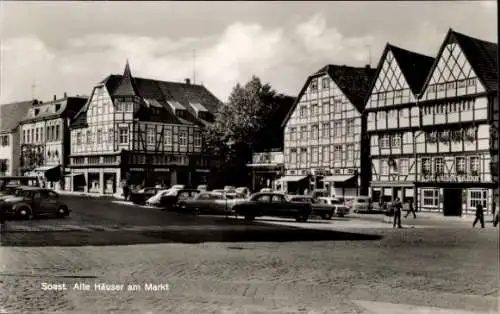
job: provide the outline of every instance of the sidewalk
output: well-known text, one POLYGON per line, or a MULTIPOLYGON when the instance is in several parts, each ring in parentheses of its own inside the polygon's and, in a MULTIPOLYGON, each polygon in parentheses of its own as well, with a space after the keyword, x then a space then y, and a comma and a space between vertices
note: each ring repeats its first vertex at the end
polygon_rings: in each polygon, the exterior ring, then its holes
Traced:
POLYGON ((88 193, 82 192, 62 191, 55 191, 61 195, 76 196, 105 199, 111 199, 124 200, 124 198, 121 194, 117 193, 113 194, 108 194, 102 195, 104 194, 88 193))
MULTIPOLYGON (((443 221, 452 222, 456 222, 471 223, 471 225, 476 218, 474 214, 468 214, 460 216, 444 216, 443 213, 423 212, 416 212, 417 219, 424 220, 443 221)), ((485 223, 491 223, 493 220, 493 214, 485 214, 484 219, 485 223)), ((393 223, 393 217, 389 216, 383 215, 383 218, 381 218, 384 222, 388 222, 393 223)), ((403 211, 402 214, 402 220, 407 212, 403 211)), ((412 213, 407 218, 413 218, 412 213)))

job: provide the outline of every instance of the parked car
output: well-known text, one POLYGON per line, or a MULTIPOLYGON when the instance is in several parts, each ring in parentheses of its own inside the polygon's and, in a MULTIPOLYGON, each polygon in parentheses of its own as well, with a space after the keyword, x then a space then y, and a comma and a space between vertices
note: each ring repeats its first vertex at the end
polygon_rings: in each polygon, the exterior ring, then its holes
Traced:
POLYGON ((361 212, 368 212, 372 210, 373 208, 371 200, 371 198, 367 196, 358 196, 347 202, 347 205, 350 209, 351 210, 356 213, 361 212))
POLYGON ((199 214, 227 214, 232 213, 232 209, 235 204, 244 200, 243 198, 239 198, 237 194, 227 193, 202 192, 193 198, 182 201, 179 201, 178 207, 182 210, 188 212, 199 214))
POLYGON ((195 188, 198 190, 202 191, 206 191, 208 190, 208 186, 206 185, 199 185, 195 188))
POLYGON ((235 189, 235 192, 239 194, 244 196, 245 198, 248 197, 251 193, 249 189, 250 188, 244 187, 239 187, 235 189))
POLYGON ((314 198, 323 197, 328 197, 329 195, 327 190, 325 189, 317 189, 311 192, 311 196, 314 198))
POLYGON ((61 199, 60 195, 52 190, 43 188, 22 186, 15 189, 14 194, 10 197, 6 198, 1 202, 2 210, 7 217, 11 217, 25 219, 31 219, 38 216, 45 215, 56 215, 60 217, 68 217, 71 211, 65 203, 61 199))
POLYGON ((320 199, 313 198, 312 196, 302 195, 303 196, 297 195, 299 196, 290 196, 288 201, 294 202, 305 203, 309 203, 312 207, 312 211, 311 215, 319 216, 323 219, 327 219, 327 220, 331 219, 335 212, 335 207, 329 204, 325 201, 320 199))
POLYGON ((285 194, 273 192, 261 192, 253 194, 247 199, 234 205, 233 209, 237 215, 244 216, 246 220, 253 220, 259 216, 269 216, 289 218, 294 218, 298 221, 303 222, 307 221, 312 212, 312 207, 310 203, 289 202, 287 199, 285 194))
POLYGON ((179 203, 193 198, 202 191, 195 189, 175 189, 168 192, 164 194, 160 197, 160 205, 163 210, 170 210, 180 208, 179 203))
POLYGON ((157 194, 161 189, 157 187, 147 187, 142 189, 130 192, 129 200, 136 204, 145 204, 147 200, 157 194))
POLYGON ((269 188, 263 188, 259 191, 262 192, 273 192, 273 189, 269 188))
POLYGON ((343 217, 348 214, 350 213, 350 211, 349 207, 344 204, 343 203, 340 199, 333 197, 320 197, 319 196, 318 201, 324 202, 334 207, 334 215, 338 216, 339 217, 343 217))
POLYGON ((172 190, 177 190, 184 189, 185 187, 185 185, 180 184, 178 185, 174 185, 168 189, 172 190))
POLYGON ((153 196, 146 200, 146 205, 153 206, 160 206, 161 200, 161 199, 165 194, 170 193, 175 193, 175 190, 165 189, 164 190, 160 190, 153 196))

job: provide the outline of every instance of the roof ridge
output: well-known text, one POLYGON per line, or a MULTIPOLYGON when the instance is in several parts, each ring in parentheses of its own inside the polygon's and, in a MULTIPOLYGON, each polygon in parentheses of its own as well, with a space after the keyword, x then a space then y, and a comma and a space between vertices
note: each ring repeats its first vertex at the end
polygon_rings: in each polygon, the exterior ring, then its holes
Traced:
POLYGON ((426 58, 434 59, 434 57, 421 53, 406 49, 389 43, 387 44, 391 50, 395 49, 398 50, 402 51, 402 52, 411 54, 417 56, 428 57, 426 58))
POLYGON ((477 41, 487 44, 498 46, 498 43, 493 42, 489 41, 479 38, 470 36, 463 33, 457 32, 453 30, 451 30, 453 34, 458 35, 470 40, 477 41))

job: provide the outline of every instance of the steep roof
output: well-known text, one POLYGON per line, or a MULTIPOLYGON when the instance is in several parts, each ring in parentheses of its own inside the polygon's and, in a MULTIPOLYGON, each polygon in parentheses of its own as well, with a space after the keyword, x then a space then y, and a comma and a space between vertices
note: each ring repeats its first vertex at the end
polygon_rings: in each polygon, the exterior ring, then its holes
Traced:
POLYGON ((27 110, 21 120, 22 123, 28 123, 34 121, 44 120, 56 118, 61 117, 67 117, 71 118, 85 105, 87 101, 87 97, 81 96, 70 96, 48 102, 40 102, 32 103, 32 108, 38 109, 37 114, 32 110, 27 110))
POLYGON ((365 99, 367 95, 376 71, 368 66, 364 67, 354 67, 343 65, 342 66, 329 64, 323 67, 310 76, 308 78, 297 98, 295 102, 289 111, 282 123, 282 127, 286 124, 312 79, 321 75, 328 74, 349 100, 356 108, 360 112, 362 112, 365 106, 365 99))
POLYGON ((407 50, 401 48, 393 45, 387 44, 388 48, 392 53, 398 64, 410 88, 414 94, 418 94, 420 91, 434 62, 434 58, 426 55, 421 54, 407 50))
MULTIPOLYGON (((142 121, 163 122, 177 124, 196 124, 200 125, 207 122, 198 118, 195 108, 201 104, 210 114, 214 115, 218 110, 222 102, 203 86, 189 83, 183 83, 162 81, 151 79, 132 77, 127 63, 124 75, 110 75, 99 83, 104 84, 112 99, 122 96, 138 96, 141 100, 141 107, 134 117, 142 121), (188 113, 182 117, 176 116, 173 108, 183 109, 188 113), (196 103, 196 106, 190 105, 196 103)), ((90 102, 78 113, 72 123, 72 128, 83 127, 86 125, 86 114, 90 102)))
POLYGON ((489 93, 490 92, 494 92, 498 90, 498 63, 497 61, 498 47, 497 43, 490 42, 486 41, 459 33, 450 28, 441 46, 438 54, 422 88, 422 91, 426 88, 436 67, 440 57, 446 45, 453 43, 457 43, 462 50, 474 71, 489 93))
POLYGON ((22 119, 26 113, 31 107, 34 101, 23 101, 21 102, 12 103, 8 104, 0 105, 0 132, 10 132, 16 129, 22 119))

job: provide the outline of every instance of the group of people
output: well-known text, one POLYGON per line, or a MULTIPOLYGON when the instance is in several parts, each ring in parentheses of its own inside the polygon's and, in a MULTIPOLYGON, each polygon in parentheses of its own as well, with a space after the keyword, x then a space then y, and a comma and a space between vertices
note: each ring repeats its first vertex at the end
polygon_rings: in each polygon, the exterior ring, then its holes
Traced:
MULTIPOLYGON (((391 205, 392 210, 393 214, 393 227, 402 228, 401 221, 401 214, 403 207, 403 205, 401 201, 398 196, 391 205)), ((474 221, 472 227, 475 227, 478 222, 481 224, 481 228, 485 228, 484 217, 484 209, 482 204, 478 203, 476 206, 475 220, 474 221)), ((499 213, 495 213, 496 205, 497 204, 493 204, 493 226, 495 227, 500 223, 499 213)), ((413 201, 409 201, 406 215, 403 217, 407 218, 410 213, 412 213, 414 218, 416 218, 415 210, 413 205, 413 201)))

